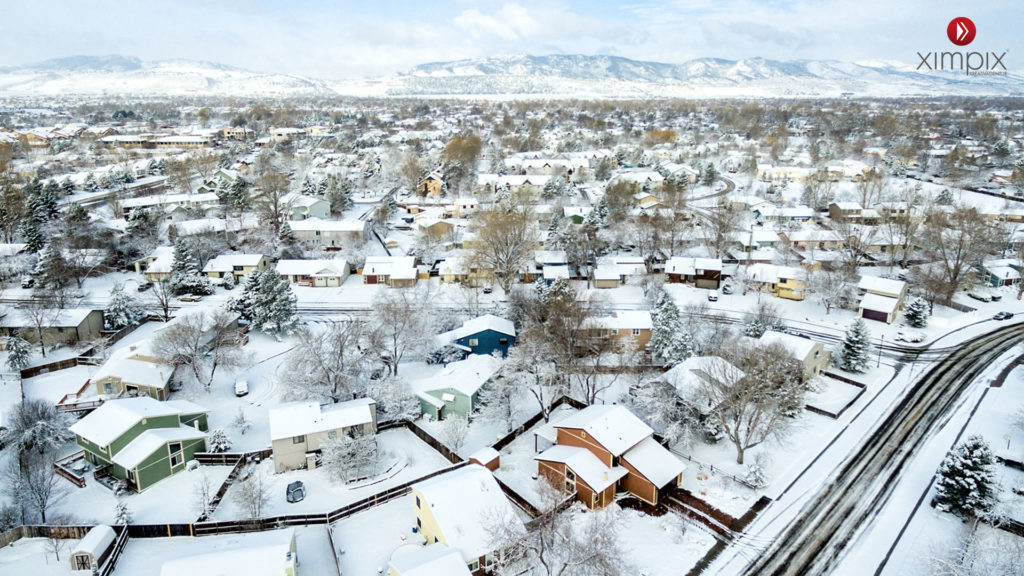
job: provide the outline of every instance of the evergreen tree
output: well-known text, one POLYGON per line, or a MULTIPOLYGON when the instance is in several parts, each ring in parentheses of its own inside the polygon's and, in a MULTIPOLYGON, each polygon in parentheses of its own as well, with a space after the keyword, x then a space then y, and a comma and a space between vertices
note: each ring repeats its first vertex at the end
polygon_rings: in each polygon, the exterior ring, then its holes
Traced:
POLYGON ((207 447, 209 452, 216 453, 221 453, 226 452, 231 449, 232 445, 231 439, 223 429, 219 428, 211 430, 207 440, 207 447))
POLYGON ((16 334, 9 336, 6 340, 6 349, 8 353, 6 364, 9 369, 14 372, 18 372, 29 366, 31 355, 31 345, 27 341, 16 334))
POLYGON ((552 199, 563 195, 565 188, 565 182, 560 175, 552 175, 543 188, 542 197, 548 199, 552 199))
POLYGON ((656 356, 664 360, 667 367, 673 366, 681 362, 693 354, 693 344, 688 332, 683 331, 678 308, 672 298, 666 291, 660 291, 653 314, 653 324, 652 337, 647 348, 656 356))
POLYGON ((713 163, 708 162, 705 166, 702 172, 701 177, 701 184, 707 185, 709 186, 713 184, 718 174, 716 169, 713 163))
POLYGON ((145 310, 137 301, 126 293, 122 284, 117 283, 110 289, 110 299, 104 315, 104 320, 108 329, 116 330, 137 324, 145 315, 145 310))
POLYGON ((332 177, 326 189, 325 198, 330 204, 331 213, 340 213, 351 208, 353 204, 351 197, 351 184, 346 180, 338 180, 332 177))
POLYGON ((188 268, 190 263, 195 264, 190 252, 187 243, 181 238, 175 241, 172 258, 171 275, 184 273, 188 268))
POLYGON ((929 318, 929 305, 923 298, 915 297, 909 303, 904 311, 904 320, 909 326, 917 328, 923 328, 927 326, 929 318))
POLYGON ((297 259, 302 257, 302 249, 299 243, 298 239, 287 221, 281 224, 277 241, 277 255, 278 259, 297 259))
POLYGON ((317 189, 317 187, 314 181, 307 175, 303 181, 301 190, 303 195, 311 196, 315 196, 317 189))
POLYGON ((94 174, 90 172, 87 176, 83 184, 83 189, 90 192, 97 191, 99 187, 94 174))
POLYGON ((30 253, 37 253, 41 251, 46 244, 46 240, 40 229, 40 224, 34 215, 30 213, 26 216, 22 222, 21 231, 22 238, 26 246, 26 251, 30 253))
POLYGON ((952 513, 962 517, 975 517, 990 511, 996 503, 996 481, 994 467, 995 458, 989 446, 980 435, 973 435, 949 452, 941 464, 937 473, 935 503, 938 509, 952 513))
POLYGON ((67 285, 69 280, 69 266, 63 255, 63 252, 56 242, 50 241, 42 251, 40 258, 36 266, 35 272, 38 277, 40 287, 51 288, 61 288, 67 285))
POLYGON ((603 228, 607 223, 607 219, 610 212, 606 198, 602 196, 592 210, 584 220, 584 223, 600 228, 603 228))
POLYGON ((869 364, 870 345, 870 335, 863 319, 858 318, 846 332, 844 339, 840 344, 839 362, 841 368, 849 372, 860 373, 866 372, 869 364))
POLYGON ((125 501, 120 498, 115 505, 114 514, 115 524, 124 525, 131 523, 132 517, 131 513, 125 501))
POLYGON ((563 219, 562 211, 556 208, 553 213, 548 229, 549 237, 553 237, 557 235, 562 223, 563 219))
POLYGON ((75 186, 70 177, 63 179, 60 185, 60 192, 61 196, 69 196, 75 192, 75 186))
POLYGON ((230 308, 237 312, 255 328, 268 333, 289 333, 298 323, 296 299, 287 280, 272 269, 262 271, 256 270, 246 277, 241 296, 230 304, 230 308))
POLYGON ((187 245, 181 238, 175 242, 169 285, 173 294, 178 295, 188 294, 201 295, 214 294, 214 288, 209 278, 200 274, 196 260, 187 245))

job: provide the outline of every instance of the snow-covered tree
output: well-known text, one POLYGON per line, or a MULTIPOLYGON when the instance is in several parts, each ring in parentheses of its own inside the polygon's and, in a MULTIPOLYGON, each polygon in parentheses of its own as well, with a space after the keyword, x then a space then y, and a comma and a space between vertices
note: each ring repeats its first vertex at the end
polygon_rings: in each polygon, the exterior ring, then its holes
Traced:
POLYGON ((747 315, 743 330, 745 335, 752 338, 760 338, 767 330, 785 331, 787 327, 778 310, 775 306, 768 302, 762 302, 750 311, 747 315))
POLYGON ((343 436, 327 439, 322 445, 323 462, 331 477, 347 482, 355 481, 364 478, 372 477, 377 474, 377 468, 382 459, 376 437, 369 435, 343 436))
POLYGON ((263 271, 257 270, 250 273, 245 279, 240 297, 229 304, 230 308, 238 313, 256 329, 269 333, 291 333, 299 321, 296 305, 296 299, 287 280, 273 269, 263 271))
POLYGON ((115 283, 111 289, 109 302, 104 314, 104 321, 108 329, 116 330, 137 324, 145 315, 145 309, 138 301, 127 294, 121 283, 115 283))
POLYGON ((33 214, 29 213, 22 221, 21 228, 21 233, 22 239, 26 245, 25 250, 29 253, 37 253, 41 251, 46 244, 46 239, 41 230, 41 225, 38 219, 33 214))
POLYGON ((202 295, 213 294, 214 288, 208 277, 200 274, 196 257, 184 240, 178 238, 174 247, 169 286, 175 295, 189 294, 202 295))
POLYGON ((847 330, 844 338, 840 345, 839 353, 837 359, 840 368, 849 372, 858 373, 866 372, 868 368, 871 345, 869 332, 863 319, 858 318, 847 330))
POLYGON ((194 504, 193 502, 194 509, 200 520, 208 519, 209 515, 213 512, 212 501, 215 495, 215 490, 212 482, 205 472, 200 469, 199 475, 194 484, 193 488, 194 504))
POLYGON ((458 452, 464 445, 468 434, 469 424, 466 418, 453 414, 446 417, 440 425, 438 432, 439 439, 442 443, 453 451, 458 452))
POLYGON ((125 500, 120 499, 115 503, 114 514, 114 523, 118 525, 126 525, 131 523, 132 515, 125 500))
POLYGON ((660 291, 653 313, 653 325, 652 336, 647 348, 653 354, 664 361, 667 367, 673 366, 693 355, 693 344, 689 333, 682 329, 679 311, 672 297, 666 291, 660 291))
POLYGON ((767 470, 767 459, 765 453, 761 452, 755 458, 754 462, 747 466, 744 476, 745 481, 756 488, 763 488, 768 486, 770 482, 767 470))
POLYGON ((211 431, 207 439, 207 451, 214 453, 221 453, 229 451, 232 446, 232 442, 230 438, 224 430, 220 428, 218 428, 211 431))
POLYGON ((277 240, 277 255, 278 259, 297 259, 302 257, 302 250, 297 237, 287 221, 282 223, 277 240))
POLYGON ((243 407, 239 406, 238 410, 235 417, 231 422, 231 426, 238 430, 240 435, 244 435, 247 430, 251 427, 251 423, 245 414, 243 407))
POLYGON ((480 392, 480 420, 497 423, 503 431, 508 431, 514 427, 519 416, 520 404, 517 400, 520 388, 514 379, 500 376, 491 380, 480 392))
POLYGON ((297 331, 294 350, 287 357, 279 379, 285 390, 285 396, 289 398, 335 403, 351 399, 353 395, 361 393, 363 384, 369 380, 370 373, 381 365, 378 349, 373 340, 374 335, 366 323, 357 321, 333 323, 325 329, 314 326, 301 328, 297 331))
POLYGON ((218 368, 232 369, 241 365, 243 358, 239 333, 235 317, 223 310, 212 311, 202 310, 182 316, 179 321, 161 331, 153 340, 153 350, 155 355, 163 359, 176 368, 184 368, 209 392, 218 368))
POLYGON ((981 435, 973 435, 949 452, 939 467, 936 478, 936 495, 934 500, 938 509, 964 517, 973 517, 985 514, 995 506, 997 499, 997 488, 994 468, 995 458, 989 446, 981 435))
POLYGON ((38 280, 38 286, 43 287, 57 289, 68 285, 70 278, 70 267, 57 241, 50 240, 43 249, 35 270, 38 280))
POLYGON ((57 450, 74 437, 67 429, 72 422, 67 414, 57 411, 53 403, 38 399, 26 399, 5 413, 5 423, 6 429, 0 439, 2 444, 11 447, 20 454, 31 453, 45 453, 57 450))
POLYGON ((6 349, 8 353, 6 365, 12 372, 19 372, 29 366, 31 355, 31 344, 16 334, 6 338, 6 349))
POLYGON ((232 499, 236 506, 250 519, 257 519, 261 517, 264 509, 270 500, 270 490, 271 486, 264 472, 257 466, 251 465, 240 474, 242 479, 233 484, 232 499))
POLYGON ((927 326, 929 318, 929 313, 930 307, 927 301, 919 297, 915 297, 911 299, 903 313, 904 320, 909 326, 917 328, 923 328, 927 326))

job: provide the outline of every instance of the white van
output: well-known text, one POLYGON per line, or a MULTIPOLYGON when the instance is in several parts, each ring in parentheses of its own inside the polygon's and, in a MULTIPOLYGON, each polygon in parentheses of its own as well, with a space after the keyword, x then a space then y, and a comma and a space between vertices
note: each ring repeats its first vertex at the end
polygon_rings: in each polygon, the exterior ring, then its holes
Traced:
POLYGON ((238 379, 235 383, 235 396, 239 397, 247 395, 249 391, 247 381, 243 379, 238 379))

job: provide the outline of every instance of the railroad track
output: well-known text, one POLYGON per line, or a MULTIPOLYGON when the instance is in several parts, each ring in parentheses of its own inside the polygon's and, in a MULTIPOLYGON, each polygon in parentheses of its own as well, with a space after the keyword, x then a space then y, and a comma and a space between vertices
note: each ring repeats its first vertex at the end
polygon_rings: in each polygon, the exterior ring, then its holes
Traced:
POLYGON ((846 459, 817 494, 805 504, 799 515, 764 553, 746 567, 744 574, 765 575, 828 574, 838 565, 847 546, 878 513, 891 494, 903 471, 938 421, 947 415, 964 391, 994 360, 1024 339, 1024 324, 1000 328, 961 347, 957 347, 921 378, 896 405, 873 433, 867 437, 859 449, 846 459))

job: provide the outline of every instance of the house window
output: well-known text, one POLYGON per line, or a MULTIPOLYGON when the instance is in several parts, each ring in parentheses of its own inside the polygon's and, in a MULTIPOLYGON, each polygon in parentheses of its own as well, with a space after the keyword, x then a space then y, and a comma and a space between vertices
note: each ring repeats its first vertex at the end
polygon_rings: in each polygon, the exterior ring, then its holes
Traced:
POLYGON ((634 328, 633 330, 632 328, 632 335, 635 336, 639 336, 641 332, 642 331, 638 328, 634 328))
POLYGON ((820 351, 816 350, 814 353, 814 358, 818 358, 820 354, 820 351))
POLYGON ((468 564, 468 567, 471 572, 476 572, 479 568, 479 560, 474 560, 468 564))
POLYGON ((503 338, 499 339, 499 344, 502 345, 507 345, 509 342, 510 341, 506 338, 503 338))
POLYGON ((472 347, 473 346, 478 346, 479 344, 479 339, 473 338, 468 340, 468 345, 472 347))
POLYGON ((416 496, 415 501, 416 508, 420 508, 421 506, 420 500, 419 496, 416 496))
POLYGON ((599 493, 595 491, 595 492, 592 493, 592 503, 597 505, 599 497, 599 493))
POLYGON ((294 436, 292 439, 293 444, 300 444, 305 442, 305 435, 300 435, 298 436, 294 436))
POLYGON ((422 522, 420 518, 418 516, 416 519, 417 526, 418 528, 422 528, 422 522))
POLYGON ((181 464, 183 460, 182 452, 178 452, 171 455, 170 462, 172 468, 177 466, 181 464))
POLYGON ((170 443, 169 446, 169 450, 171 454, 173 454, 177 452, 180 452, 182 448, 180 442, 176 442, 174 443, 170 443))
POLYGON ((576 477, 574 473, 571 469, 566 469, 566 478, 569 480, 575 481, 576 477))

